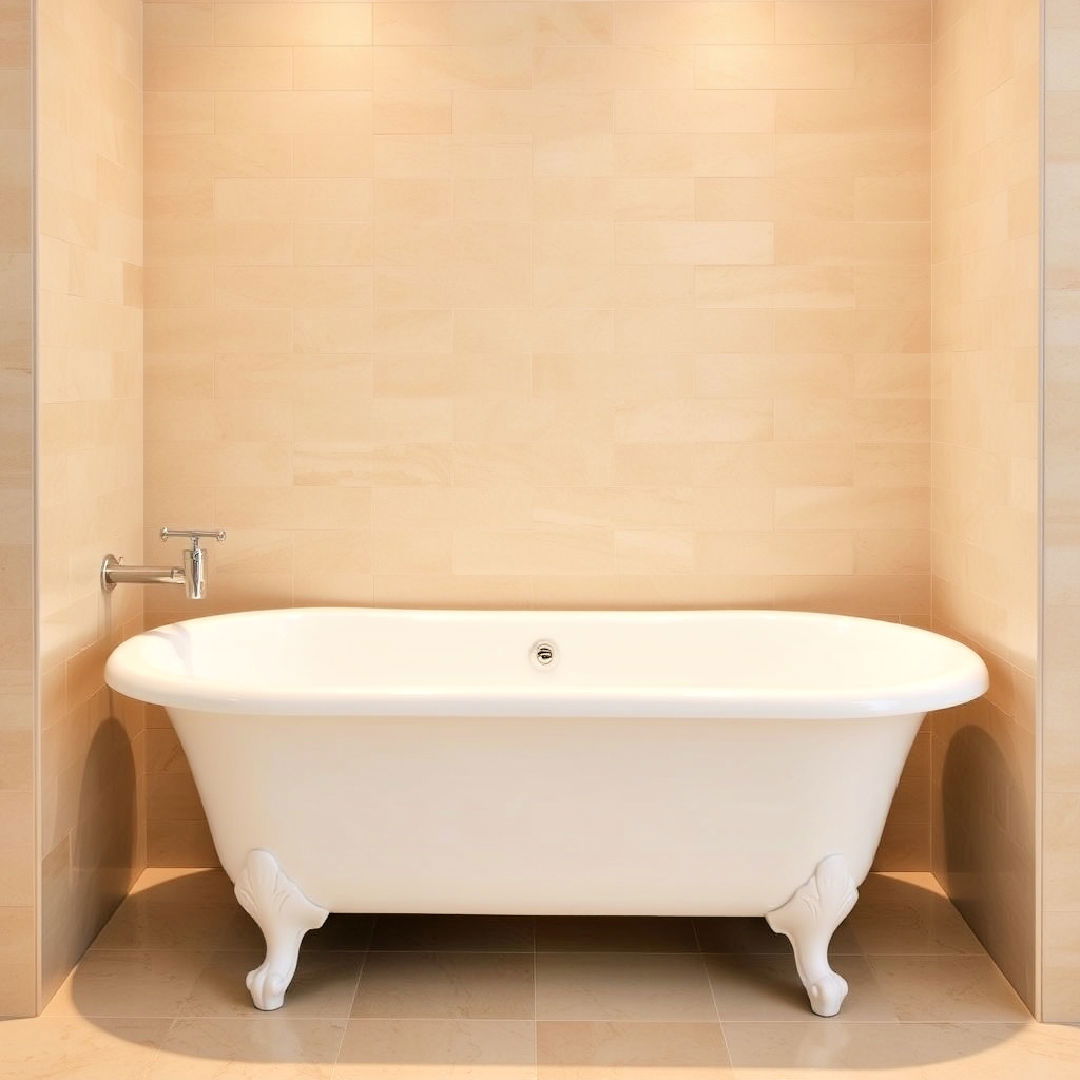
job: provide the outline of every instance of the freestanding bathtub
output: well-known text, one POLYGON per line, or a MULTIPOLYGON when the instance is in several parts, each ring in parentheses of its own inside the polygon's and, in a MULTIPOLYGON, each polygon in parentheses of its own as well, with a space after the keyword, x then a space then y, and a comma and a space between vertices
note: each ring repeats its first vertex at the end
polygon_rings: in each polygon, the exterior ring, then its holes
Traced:
POLYGON ((875 852, 904 761, 925 712, 974 699, 987 688, 987 671, 978 656, 958 642, 905 625, 829 615, 749 611, 647 612, 403 611, 357 608, 317 608, 231 614, 181 622, 138 635, 118 646, 107 664, 107 683, 118 692, 167 707, 189 758, 221 861, 267 941, 267 959, 247 977, 254 1004, 264 1010, 282 1006, 304 933, 335 912, 396 912, 762 916, 792 940, 798 971, 817 1014, 837 1014, 848 986, 828 965, 828 940, 854 904, 875 852))

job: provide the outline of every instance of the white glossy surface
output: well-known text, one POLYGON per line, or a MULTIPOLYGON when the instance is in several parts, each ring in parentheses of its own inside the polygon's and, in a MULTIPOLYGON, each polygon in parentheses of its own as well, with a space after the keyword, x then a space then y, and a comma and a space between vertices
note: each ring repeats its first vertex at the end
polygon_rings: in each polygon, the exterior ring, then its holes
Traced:
MULTIPOLYGON (((221 616, 180 623, 139 635, 118 647, 107 664, 107 680, 115 690, 167 707, 187 752, 223 866, 259 917, 268 941, 268 961, 251 975, 256 1003, 272 1009, 280 1003, 310 910, 369 912, 710 915, 764 915, 812 893, 819 865, 843 865, 853 888, 868 873, 905 758, 927 710, 958 704, 984 692, 987 672, 978 656, 954 641, 901 625, 823 615, 758 612, 647 613, 411 612, 358 609, 311 609, 221 616), (556 643, 559 663, 538 669, 530 650, 540 638, 556 643), (275 888, 252 889, 252 852, 258 865, 275 865, 275 888), (276 919, 286 907, 303 917, 276 919)), ((832 977, 825 952, 837 903, 812 920, 778 912, 778 928, 792 936, 816 1010, 836 1011, 846 989, 832 977)))
POLYGON ((436 612, 333 608, 244 613, 183 622, 138 635, 118 647, 107 664, 108 683, 121 692, 167 706, 189 757, 223 864, 234 880, 251 849, 266 848, 311 901, 330 910, 577 913, 760 914, 782 905, 828 853, 844 854, 857 883, 868 871, 905 758, 926 709, 958 704, 985 690, 986 670, 976 654, 950 639, 896 624, 823 615, 762 612, 436 612), (558 643, 560 663, 541 671, 531 663, 530 646, 541 637, 558 643))
POLYGON ((923 712, 967 701, 986 690, 986 669, 977 655, 956 641, 901 624, 810 613, 730 611, 674 612, 448 612, 347 608, 314 608, 233 614, 186 621, 138 635, 116 648, 107 665, 108 684, 124 694, 170 707, 242 714, 311 715, 544 716, 550 715, 841 718, 923 712), (531 662, 530 648, 541 638, 557 643, 559 662, 541 670, 531 662))
POLYGON ((831 1017, 839 1012, 849 990, 846 980, 831 968, 828 961, 828 948, 833 933, 849 914, 859 897, 843 854, 829 854, 816 868, 813 877, 795 892, 783 907, 767 913, 767 922, 771 929, 788 937, 792 945, 799 977, 807 992, 812 1009, 818 1016, 831 1017))

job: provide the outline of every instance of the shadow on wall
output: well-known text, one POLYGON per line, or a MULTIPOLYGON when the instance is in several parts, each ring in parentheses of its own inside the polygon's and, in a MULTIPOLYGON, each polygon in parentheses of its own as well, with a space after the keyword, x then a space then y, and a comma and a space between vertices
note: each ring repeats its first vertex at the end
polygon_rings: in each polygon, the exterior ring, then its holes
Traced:
POLYGON ((98 724, 82 764, 74 828, 45 858, 43 869, 43 977, 46 999, 56 989, 129 890, 136 852, 138 803, 136 771, 129 734, 119 719, 109 715, 98 724))
POLYGON ((1015 725, 994 724, 993 715, 982 700, 949 712, 947 729, 934 737, 945 740, 940 764, 942 811, 940 852, 934 863, 939 876, 947 877, 950 897, 1029 1006, 1033 998, 1035 949, 1031 929, 1035 924, 1034 810, 1031 782, 1025 784, 1006 752, 1017 737, 1015 725))
MULTIPOLYGON (((381 1076, 445 1076, 453 1065, 495 1075, 535 1076, 537 1050, 548 1065, 584 1071, 603 1065, 638 1067, 647 1073, 726 1070, 729 1055, 753 1053, 762 1065, 795 1071, 853 1069, 859 1074, 924 1066, 982 1054, 1020 1034, 1028 1022, 1017 1002, 996 997, 996 1023, 917 1025, 900 1024, 888 980, 878 976, 894 962, 956 960, 976 983, 999 978, 956 912, 942 895, 906 881, 874 875, 862 886, 863 900, 834 938, 833 963, 853 984, 846 1019, 820 1020, 810 1014, 785 939, 770 932, 762 919, 575 918, 515 916, 331 915, 324 927, 307 935, 285 1008, 275 1014, 256 1013, 244 986, 245 973, 263 960, 261 935, 236 902, 224 871, 204 870, 148 879, 121 906, 63 992, 62 1013, 80 1013, 118 1040, 150 1040, 178 1068, 177 1057, 213 1061, 213 1076, 237 1061, 311 1066, 336 1062, 346 1075, 381 1076), (754 1050, 753 1022, 726 1028, 715 1022, 717 1010, 722 1018, 786 1020, 790 1036, 754 1050), (609 1023, 534 1023, 535 1012, 609 1023), (154 1033, 139 1017, 158 1017, 154 1033), (618 1023, 634 1019, 675 1023, 618 1023)), ((911 998, 910 979, 900 995, 911 998)))

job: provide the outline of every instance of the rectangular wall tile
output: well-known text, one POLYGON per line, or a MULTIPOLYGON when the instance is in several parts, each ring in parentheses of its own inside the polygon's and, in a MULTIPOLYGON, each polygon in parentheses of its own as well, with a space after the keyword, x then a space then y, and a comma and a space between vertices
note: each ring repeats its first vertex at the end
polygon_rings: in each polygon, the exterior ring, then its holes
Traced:
POLYGON ((34 601, 33 442, 34 436, 33 277, 31 59, 32 5, 25 0, 0 0, 0 141, 4 162, 0 188, 0 489, 0 507, 6 534, 0 547, 0 799, 2 826, 0 842, 0 1017, 33 1016, 37 1005, 35 808, 38 796, 34 771, 34 601))
MULTIPOLYGON (((39 576, 39 660, 41 679, 54 690, 42 696, 42 991, 48 1000, 146 863, 142 705, 113 696, 104 685, 103 666, 112 647, 142 627, 142 590, 122 589, 105 601, 97 581, 99 561, 108 551, 142 562, 143 205, 142 62, 143 5, 137 0, 90 4, 71 1, 36 6, 39 367, 38 425, 41 496, 37 511, 39 576)), ((199 141, 212 136, 213 91, 231 86, 234 72, 288 85, 288 57, 237 52, 235 69, 209 44, 207 8, 148 4, 147 35, 167 37, 171 48, 150 58, 146 122, 157 138, 199 141)), ((176 272, 149 280, 151 293, 200 300, 197 282, 176 272)), ((209 187, 181 183, 168 190, 187 214, 209 214, 209 187)))
MULTIPOLYGON (((1076 472, 1077 434, 1076 409, 1080 348, 1080 327, 1075 318, 1080 276, 1076 246, 1080 230, 1075 211, 1080 144, 1077 120, 1078 89, 1074 58, 1078 28, 1075 6, 1058 0, 1047 0, 1045 6, 1044 141, 1045 222, 1043 232, 1044 421, 1043 526, 1042 696, 1041 700, 1043 809, 1042 1018, 1054 1022, 1080 1022, 1080 936, 1080 886, 1075 869, 1080 830, 1080 743, 1077 738, 1076 707, 1079 692, 1074 659, 1080 635, 1080 605, 1077 601, 1077 555, 1080 545, 1077 527, 1080 492, 1076 472)), ((1030 229, 1029 192, 1017 184, 1017 198, 1009 208, 1010 232, 1030 229)))
MULTIPOLYGON (((780 38, 777 4, 750 0, 327 3, 207 0, 191 12, 148 11, 146 57, 153 125, 146 142, 146 521, 209 516, 234 530, 210 599, 198 609, 173 596, 149 595, 153 619, 303 602, 561 606, 815 606, 925 622, 929 618, 928 291, 928 31, 922 2, 787 4, 780 38), (181 453, 201 483, 176 474, 181 453)), ((150 847, 156 863, 210 858, 205 825, 195 813, 182 756, 151 756, 150 847)), ((882 858, 927 864, 929 807, 909 799, 882 858)))
MULTIPOLYGON (((1029 1007, 1036 1007, 1035 952, 1036 838, 1034 710, 1038 596, 1037 419, 1039 274, 1037 224, 1039 41, 1040 4, 1035 0, 994 0, 972 5, 936 5, 931 82, 933 103, 932 244, 932 548, 935 627, 974 646, 985 658, 992 676, 988 699, 934 716, 934 869, 949 893, 1029 1007)), ((837 5, 806 4, 807 13, 789 11, 785 17, 830 33, 869 34, 873 27, 855 3, 845 15, 837 5)), ((877 218, 876 198, 890 189, 862 184, 856 203, 877 218)), ((904 18, 902 3, 890 15, 904 18)))

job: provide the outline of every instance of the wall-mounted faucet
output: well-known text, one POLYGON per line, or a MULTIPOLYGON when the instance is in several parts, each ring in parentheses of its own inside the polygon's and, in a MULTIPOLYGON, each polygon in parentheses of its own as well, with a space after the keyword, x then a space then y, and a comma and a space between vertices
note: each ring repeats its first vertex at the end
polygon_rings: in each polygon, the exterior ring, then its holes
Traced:
POLYGON ((199 544, 200 538, 211 538, 223 543, 227 536, 225 529, 201 530, 185 530, 162 527, 159 534, 163 542, 175 537, 191 539, 191 546, 184 551, 182 566, 124 566, 119 558, 112 554, 105 556, 100 571, 101 588, 105 593, 111 592, 118 583, 149 583, 184 585, 187 598, 197 600, 205 598, 207 581, 206 558, 207 552, 199 544))

